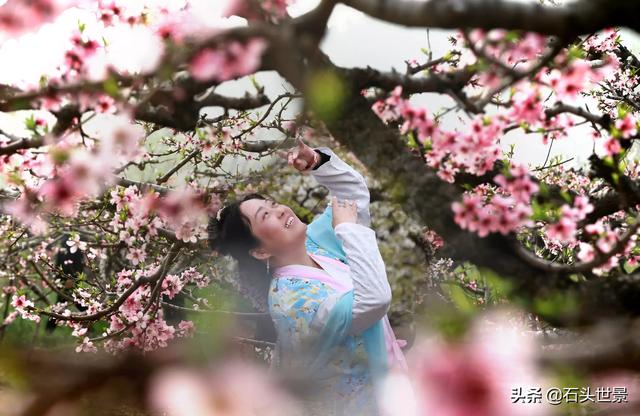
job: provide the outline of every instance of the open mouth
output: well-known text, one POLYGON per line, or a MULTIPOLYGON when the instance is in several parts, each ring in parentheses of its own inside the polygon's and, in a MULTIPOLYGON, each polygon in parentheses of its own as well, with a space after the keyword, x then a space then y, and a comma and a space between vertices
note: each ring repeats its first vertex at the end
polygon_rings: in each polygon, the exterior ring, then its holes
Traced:
POLYGON ((293 217, 289 217, 285 224, 285 228, 289 228, 293 222, 294 220, 294 218, 293 217))

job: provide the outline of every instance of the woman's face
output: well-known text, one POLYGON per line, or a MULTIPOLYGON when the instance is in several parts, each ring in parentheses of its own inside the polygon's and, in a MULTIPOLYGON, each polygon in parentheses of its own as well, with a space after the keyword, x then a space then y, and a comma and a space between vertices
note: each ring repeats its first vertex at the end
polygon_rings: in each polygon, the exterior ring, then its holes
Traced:
POLYGON ((307 225, 301 221, 289 207, 269 199, 264 200, 258 199, 252 199, 240 203, 240 210, 245 217, 250 221, 252 233, 261 243, 260 247, 272 255, 278 256, 291 250, 291 247, 295 247, 304 243, 306 238, 306 231, 307 225))

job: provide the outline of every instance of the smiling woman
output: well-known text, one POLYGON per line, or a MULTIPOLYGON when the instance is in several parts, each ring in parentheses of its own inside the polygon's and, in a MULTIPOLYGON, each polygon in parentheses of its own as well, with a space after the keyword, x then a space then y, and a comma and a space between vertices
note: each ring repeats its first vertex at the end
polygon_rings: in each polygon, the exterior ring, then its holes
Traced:
POLYGON ((222 254, 229 254, 238 261, 240 269, 262 267, 261 271, 253 274, 254 291, 265 299, 278 336, 273 366, 296 380, 310 382, 303 396, 309 407, 323 414, 378 414, 375 391, 377 383, 390 367, 406 370, 405 361, 386 316, 391 300, 391 291, 374 232, 370 227, 369 192, 363 177, 328 148, 313 149, 302 143, 288 155, 289 164, 302 172, 311 173, 318 182, 330 190, 332 201, 325 211, 308 226, 299 219, 291 208, 258 194, 251 194, 222 208, 209 224, 209 240, 211 248, 222 254))

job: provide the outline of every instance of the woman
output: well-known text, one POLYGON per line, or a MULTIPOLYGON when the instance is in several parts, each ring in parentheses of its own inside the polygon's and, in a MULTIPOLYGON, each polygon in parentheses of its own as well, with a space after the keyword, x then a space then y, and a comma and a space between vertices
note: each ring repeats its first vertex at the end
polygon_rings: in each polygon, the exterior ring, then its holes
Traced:
POLYGON ((210 245, 218 252, 231 255, 238 260, 242 276, 251 267, 263 264, 262 281, 255 282, 254 287, 268 299, 268 308, 278 336, 274 366, 301 380, 312 380, 312 391, 305 395, 321 414, 378 414, 375 390, 378 382, 391 366, 406 370, 406 363, 386 316, 391 299, 391 291, 373 230, 370 229, 369 192, 363 177, 326 147, 313 149, 300 142, 299 146, 288 153, 288 163, 301 172, 313 175, 318 182, 329 189, 332 199, 325 212, 307 226, 286 206, 254 193, 221 209, 209 223, 210 245))

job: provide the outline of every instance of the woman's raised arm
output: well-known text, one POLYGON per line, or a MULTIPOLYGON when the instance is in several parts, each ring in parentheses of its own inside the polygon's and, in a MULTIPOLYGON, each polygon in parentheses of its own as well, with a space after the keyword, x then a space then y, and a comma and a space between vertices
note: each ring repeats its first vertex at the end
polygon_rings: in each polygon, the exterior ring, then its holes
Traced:
POLYGON ((364 177, 341 159, 328 147, 319 147, 314 149, 323 153, 329 156, 329 160, 314 170, 309 170, 309 173, 322 185, 329 189, 331 197, 336 196, 339 200, 347 199, 356 201, 358 209, 358 216, 357 223, 368 227, 371 223, 369 207, 370 201, 370 194, 364 177))
POLYGON ((358 208, 357 223, 369 227, 371 222, 369 209, 370 199, 370 194, 364 177, 341 159, 329 147, 318 147, 313 149, 305 144, 300 140, 298 146, 288 151, 286 155, 289 164, 301 172, 311 174, 322 185, 328 188, 330 192, 330 197, 334 196, 341 200, 345 199, 356 200, 358 208), (323 153, 324 157, 319 157, 319 153, 323 153))

